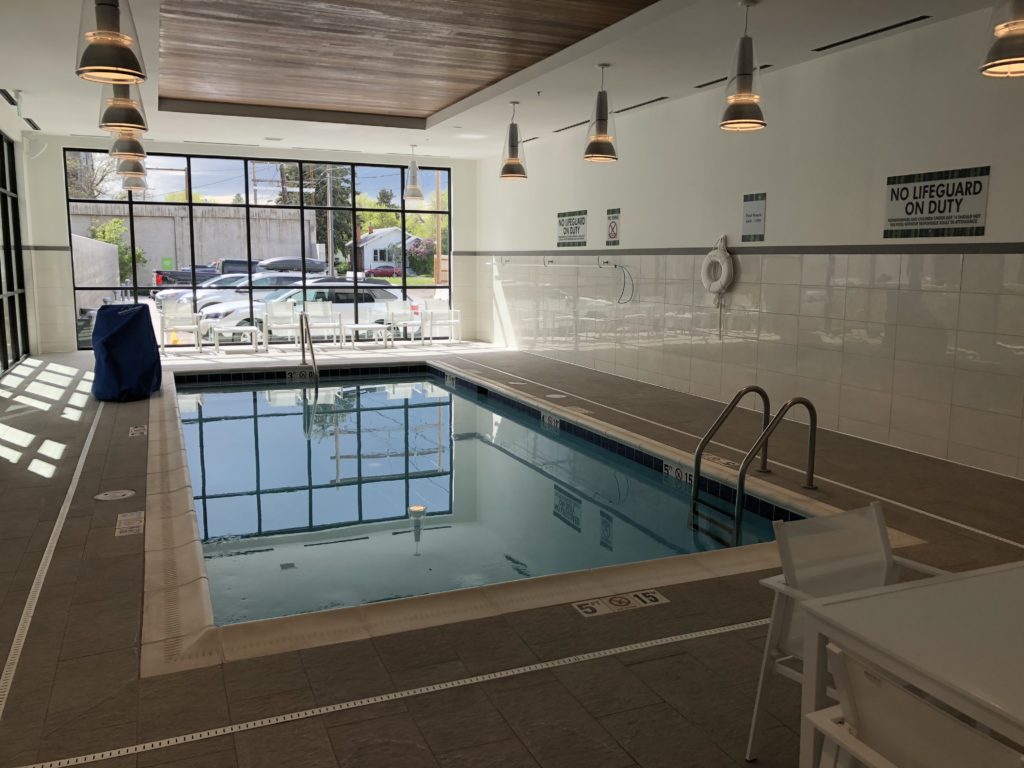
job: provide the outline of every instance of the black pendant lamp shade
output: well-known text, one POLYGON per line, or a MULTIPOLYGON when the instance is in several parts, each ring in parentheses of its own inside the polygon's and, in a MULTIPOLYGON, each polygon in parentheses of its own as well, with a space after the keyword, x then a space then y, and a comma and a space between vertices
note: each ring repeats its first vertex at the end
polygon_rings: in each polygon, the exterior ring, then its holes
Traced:
POLYGON ((110 132, 139 131, 146 131, 148 127, 144 107, 138 86, 134 84, 106 84, 103 88, 100 108, 99 127, 110 132))
MULTIPOLYGON (((767 127, 760 101, 759 72, 755 59, 753 40, 746 32, 746 22, 745 29, 737 44, 735 65, 727 86, 726 107, 720 123, 721 129, 729 131, 755 131, 767 127)), ((749 15, 749 8, 757 0, 744 0, 741 4, 745 6, 749 15)))
POLYGON ((147 79, 140 46, 128 0, 83 0, 82 13, 79 34, 76 74, 84 80, 100 83, 138 83, 147 79))
POLYGON ((994 77, 1024 77, 1024 0, 1001 0, 994 9, 992 26, 995 38, 980 70, 983 75, 994 77))
POLYGON ((125 159, 143 160, 147 155, 138 134, 129 132, 116 134, 115 135, 114 141, 109 151, 109 155, 120 160, 125 159))
POLYGON ((126 177, 146 177, 146 169, 142 161, 134 159, 123 159, 118 162, 116 172, 119 176, 126 177))
POLYGON ((515 108, 518 102, 511 102, 513 107, 512 118, 507 131, 500 173, 500 179, 527 179, 524 148, 521 142, 518 125, 515 121, 515 108))
POLYGON ((604 88, 604 71, 611 65, 607 64, 599 64, 601 71, 601 88, 598 92, 593 115, 588 127, 587 142, 584 153, 584 159, 590 162, 601 163, 616 162, 618 157, 615 145, 614 112, 612 111, 607 91, 604 88))

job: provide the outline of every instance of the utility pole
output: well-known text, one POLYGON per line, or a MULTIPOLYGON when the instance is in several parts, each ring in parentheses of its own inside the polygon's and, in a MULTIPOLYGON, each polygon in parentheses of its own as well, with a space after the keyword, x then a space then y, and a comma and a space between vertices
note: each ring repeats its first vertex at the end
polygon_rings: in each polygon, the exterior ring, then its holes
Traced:
MULTIPOLYGON (((434 285, 439 284, 441 276, 441 249, 442 245, 441 234, 441 219, 439 214, 434 214, 435 220, 435 243, 434 266, 434 285)), ((441 181, 441 171, 435 171, 435 210, 440 210, 440 205, 441 189, 440 185, 441 181)))
POLYGON ((326 192, 326 202, 328 207, 327 216, 326 251, 326 257, 329 262, 329 274, 335 277, 334 252, 334 235, 333 231, 334 219, 334 211, 332 210, 333 200, 333 189, 332 168, 328 164, 326 172, 327 191, 326 192))

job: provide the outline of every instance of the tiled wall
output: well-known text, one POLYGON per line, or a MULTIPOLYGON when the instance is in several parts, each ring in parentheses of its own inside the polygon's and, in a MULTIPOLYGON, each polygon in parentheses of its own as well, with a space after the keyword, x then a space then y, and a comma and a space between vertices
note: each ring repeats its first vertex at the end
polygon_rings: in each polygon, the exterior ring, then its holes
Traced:
POLYGON ((611 256, 628 267, 637 287, 634 300, 618 304, 623 278, 621 270, 596 268, 595 256, 475 256, 478 290, 479 334, 546 356, 725 402, 742 386, 755 382, 766 388, 776 405, 797 394, 809 397, 818 407, 821 426, 1008 475, 1024 477, 1022 422, 1024 411, 1024 254, 824 254, 736 256, 737 278, 720 311, 700 282, 701 255, 611 256), (491 313, 483 312, 485 298, 493 303, 491 313))

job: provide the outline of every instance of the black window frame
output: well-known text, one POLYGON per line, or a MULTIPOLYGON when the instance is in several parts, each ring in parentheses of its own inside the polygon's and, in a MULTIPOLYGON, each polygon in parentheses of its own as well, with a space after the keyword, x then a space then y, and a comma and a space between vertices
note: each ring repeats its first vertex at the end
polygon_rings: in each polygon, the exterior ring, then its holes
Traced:
MULTIPOLYGON (((104 154, 102 150, 78 147, 64 147, 63 160, 69 248, 72 270, 73 310, 79 323, 77 296, 80 291, 111 291, 134 304, 159 290, 162 286, 140 285, 136 262, 135 213, 136 206, 163 205, 183 206, 188 209, 189 238, 188 243, 191 285, 176 286, 192 293, 193 311, 197 311, 195 291, 203 279, 196 278, 195 208, 245 208, 245 248, 249 277, 255 272, 252 257, 253 235, 252 231, 253 209, 295 210, 299 212, 300 231, 301 285, 304 290, 317 275, 307 273, 307 246, 303 226, 305 211, 347 213, 351 215, 352 247, 350 266, 355 291, 367 280, 358 278, 358 232, 360 213, 395 213, 399 218, 402 270, 401 283, 389 286, 401 289, 402 300, 409 300, 409 291, 446 290, 448 307, 453 307, 452 255, 453 251, 452 168, 444 166, 420 166, 420 172, 444 172, 448 183, 444 190, 438 189, 438 200, 447 195, 447 210, 407 207, 404 195, 407 177, 407 165, 349 161, 343 162, 229 155, 158 152, 148 153, 148 157, 169 157, 185 159, 185 201, 148 201, 128 192, 123 200, 71 198, 68 180, 68 155, 76 153, 104 154), (133 253, 131 286, 79 286, 74 271, 72 244, 71 206, 75 203, 108 203, 126 206, 130 253, 133 253), (448 246, 447 250, 448 284, 438 284, 436 274, 433 284, 408 286, 409 256, 406 241, 406 213, 447 216, 448 246), (192 166, 194 159, 243 161, 245 194, 241 203, 214 203, 193 201, 192 166), (250 175, 254 163, 271 164, 296 164, 299 184, 296 204, 260 204, 250 201, 250 175), (327 166, 347 168, 350 187, 350 205, 315 205, 306 203, 307 193, 316 187, 306 187, 306 166, 327 166), (358 168, 383 168, 398 171, 400 188, 397 192, 398 206, 393 208, 367 208, 357 206, 357 172, 358 168)), ((251 317, 255 316, 253 304, 253 287, 247 289, 251 317)), ((78 350, 91 349, 91 344, 85 344, 79 333, 78 350)), ((359 323, 359 303, 354 306, 354 321, 359 323)), ((363 257, 363 271, 369 268, 363 257)), ((188 342, 182 341, 177 346, 189 346, 188 342)))
POLYGON ((6 373, 29 354, 27 295, 25 284, 25 275, 14 141, 0 131, 0 274, 0 353, 0 375, 6 373))

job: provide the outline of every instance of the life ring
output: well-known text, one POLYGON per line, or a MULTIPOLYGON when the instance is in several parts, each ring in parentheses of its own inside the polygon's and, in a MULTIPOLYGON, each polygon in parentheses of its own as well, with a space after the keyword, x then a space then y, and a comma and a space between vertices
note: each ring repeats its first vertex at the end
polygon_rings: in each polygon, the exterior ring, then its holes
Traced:
POLYGON ((706 255, 702 264, 701 272, 702 282, 707 291, 716 295, 716 306, 720 302, 722 295, 730 288, 734 277, 732 257, 725 246, 725 240, 724 235, 718 242, 715 248, 706 255))

